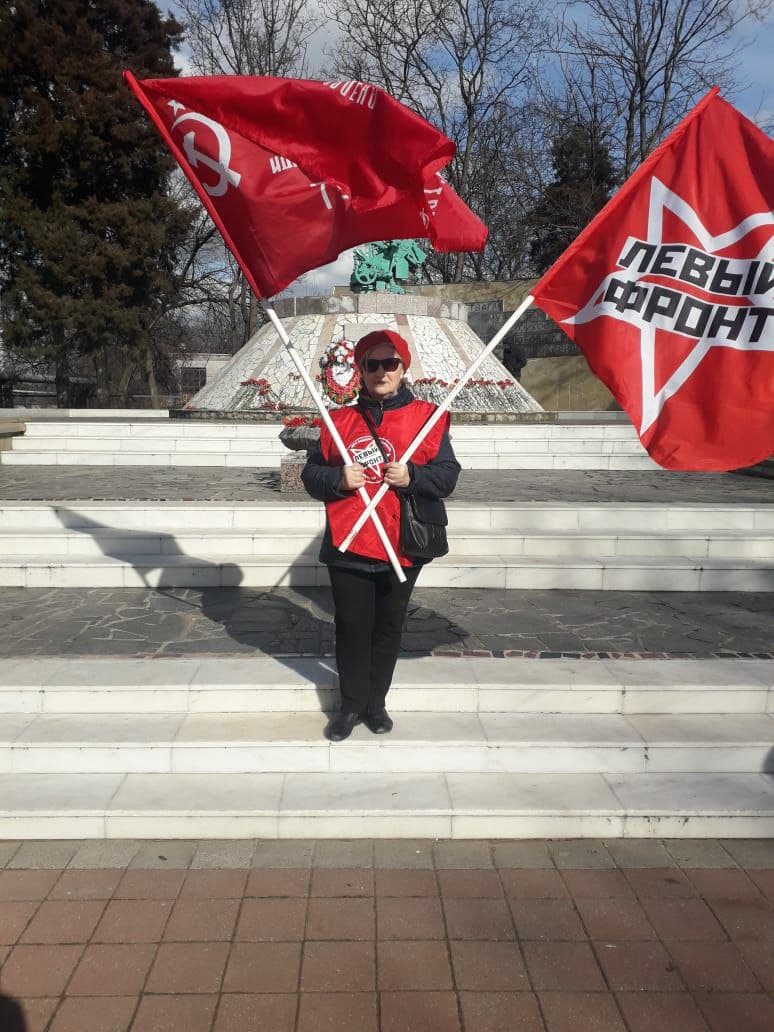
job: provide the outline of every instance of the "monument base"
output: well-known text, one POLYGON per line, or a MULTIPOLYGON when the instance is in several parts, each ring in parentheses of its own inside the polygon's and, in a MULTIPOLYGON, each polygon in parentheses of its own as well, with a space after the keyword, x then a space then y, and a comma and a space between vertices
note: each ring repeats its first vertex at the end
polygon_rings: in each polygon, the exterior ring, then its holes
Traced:
POLYGON ((306 462, 306 452, 292 452, 286 456, 282 457, 280 463, 280 493, 304 493, 305 489, 301 480, 301 474, 306 462))

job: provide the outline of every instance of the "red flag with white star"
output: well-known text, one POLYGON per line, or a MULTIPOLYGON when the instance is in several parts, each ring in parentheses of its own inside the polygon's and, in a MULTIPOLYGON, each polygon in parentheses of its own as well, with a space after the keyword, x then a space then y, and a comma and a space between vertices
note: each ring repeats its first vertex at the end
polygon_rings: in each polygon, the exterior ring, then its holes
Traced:
POLYGON ((272 297, 303 273, 329 263, 350 247, 376 240, 427 237, 439 251, 482 250, 488 230, 439 174, 455 154, 455 145, 439 131, 381 89, 362 82, 331 82, 243 76, 185 77, 138 81, 127 71, 124 76, 186 174, 259 298, 272 297))
POLYGON ((578 344, 594 373, 607 385, 631 419, 651 457, 667 469, 721 471, 752 465, 774 454, 774 142, 722 98, 715 87, 647 159, 541 279, 532 293, 536 303, 578 344))

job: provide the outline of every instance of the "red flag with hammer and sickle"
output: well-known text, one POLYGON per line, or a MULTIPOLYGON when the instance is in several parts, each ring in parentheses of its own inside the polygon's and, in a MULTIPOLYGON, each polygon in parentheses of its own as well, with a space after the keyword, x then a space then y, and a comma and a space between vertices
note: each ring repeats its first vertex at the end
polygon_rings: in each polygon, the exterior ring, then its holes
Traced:
POLYGON ((454 144, 422 118, 377 87, 354 81, 334 82, 239 76, 187 77, 137 81, 129 71, 124 76, 190 180, 259 298, 272 297, 303 273, 333 261, 345 249, 375 240, 426 237, 441 251, 481 250, 486 242, 487 228, 467 207, 440 174, 456 152, 454 144))

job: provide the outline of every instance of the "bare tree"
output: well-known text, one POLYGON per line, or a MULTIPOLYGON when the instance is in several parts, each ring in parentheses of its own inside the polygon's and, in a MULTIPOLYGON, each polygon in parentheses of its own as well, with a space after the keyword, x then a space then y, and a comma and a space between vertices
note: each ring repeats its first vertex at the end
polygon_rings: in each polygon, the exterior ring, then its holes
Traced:
MULTIPOLYGON (((523 0, 384 0, 363 0, 355 5, 346 0, 326 0, 326 10, 340 29, 343 39, 333 60, 335 74, 375 82, 437 126, 457 144, 457 154, 448 172, 451 185, 470 203, 483 172, 482 161, 487 149, 479 147, 482 134, 491 133, 498 121, 500 134, 513 123, 509 113, 522 101, 529 90, 535 70, 535 58, 548 37, 538 7, 523 0)), ((451 257, 435 255, 436 270, 447 280, 461 281, 465 270, 465 255, 451 257)), ((481 271, 470 258, 467 272, 475 276, 481 271)))
POLYGON ((201 74, 232 74, 285 76, 306 74, 307 45, 320 23, 306 0, 177 0, 186 26, 185 38, 191 50, 193 69, 201 74))
POLYGON ((569 4, 557 47, 566 83, 563 104, 583 110, 583 123, 596 122, 595 131, 601 138, 610 137, 623 179, 628 176, 690 109, 713 82, 731 89, 735 85, 738 50, 733 33, 740 24, 763 16, 772 9, 772 0, 615 0, 586 0, 569 4))
MULTIPOLYGON (((305 0, 178 0, 178 7, 185 24, 184 38, 190 49, 192 69, 199 74, 226 74, 280 76, 303 76, 307 71, 307 47, 319 24, 317 11, 305 0)), ((200 246, 193 254, 189 272, 198 285, 188 293, 220 311, 210 311, 203 320, 209 328, 220 327, 229 350, 246 342, 258 326, 261 318, 258 303, 241 271, 225 250, 211 223, 207 220, 211 235, 201 225, 200 246), (208 273, 202 276, 202 262, 208 273)))

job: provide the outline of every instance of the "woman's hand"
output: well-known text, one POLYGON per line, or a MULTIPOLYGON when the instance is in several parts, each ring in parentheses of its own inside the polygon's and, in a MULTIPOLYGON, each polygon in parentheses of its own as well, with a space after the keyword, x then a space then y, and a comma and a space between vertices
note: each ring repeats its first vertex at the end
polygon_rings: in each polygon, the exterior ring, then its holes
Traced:
POLYGON ((365 484, 365 479, 364 468, 358 463, 343 466, 338 486, 338 491, 352 491, 357 490, 365 484))
POLYGON ((410 474, 407 464, 395 462, 391 462, 384 465, 384 474, 383 479, 390 487, 399 488, 404 488, 409 486, 410 482, 410 474))

